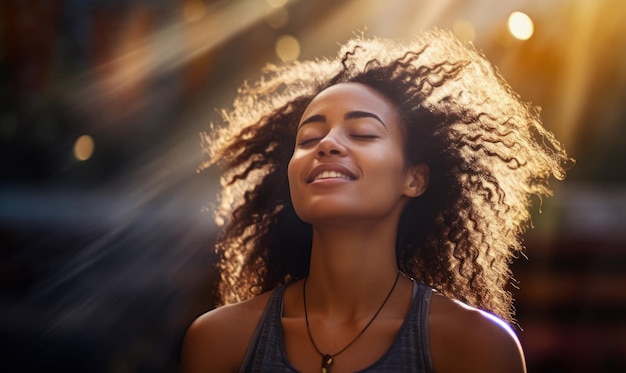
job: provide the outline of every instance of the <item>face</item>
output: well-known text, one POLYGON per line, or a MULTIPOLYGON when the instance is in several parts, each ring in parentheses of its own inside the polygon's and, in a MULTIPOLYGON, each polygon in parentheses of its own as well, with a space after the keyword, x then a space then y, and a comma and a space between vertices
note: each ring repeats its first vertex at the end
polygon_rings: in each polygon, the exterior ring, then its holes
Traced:
POLYGON ((348 222, 363 219, 379 219, 400 214, 408 199, 420 195, 425 188, 427 181, 427 167, 408 167, 405 163, 403 153, 403 135, 397 119, 394 105, 376 90, 358 83, 342 83, 326 89, 313 99, 303 114, 299 124, 294 152, 289 164, 288 173, 291 196, 295 211, 301 219, 312 224, 340 221, 348 222))

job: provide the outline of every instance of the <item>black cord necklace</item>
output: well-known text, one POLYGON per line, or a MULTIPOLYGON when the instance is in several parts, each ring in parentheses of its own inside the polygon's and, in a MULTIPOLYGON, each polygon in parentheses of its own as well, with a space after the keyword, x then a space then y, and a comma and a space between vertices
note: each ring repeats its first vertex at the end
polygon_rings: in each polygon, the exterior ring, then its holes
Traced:
POLYGON ((308 316, 306 301, 306 286, 307 278, 306 276, 303 282, 303 298, 305 317, 306 326, 309 338, 313 346, 317 352, 322 357, 321 368, 321 373, 329 373, 335 357, 349 348, 368 328, 373 322, 383 308, 393 292, 398 282, 400 272, 398 271, 393 285, 383 302, 370 320, 354 339, 339 351, 333 354, 326 354, 320 351, 315 343, 310 330, 308 316))

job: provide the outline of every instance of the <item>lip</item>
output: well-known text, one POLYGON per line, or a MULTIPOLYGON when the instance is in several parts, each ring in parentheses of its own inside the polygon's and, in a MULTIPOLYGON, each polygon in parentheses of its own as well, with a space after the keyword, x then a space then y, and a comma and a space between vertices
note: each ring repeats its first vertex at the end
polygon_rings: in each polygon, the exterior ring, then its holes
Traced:
POLYGON ((349 169, 339 164, 320 164, 312 169, 305 181, 309 184, 319 180, 315 179, 320 175, 325 172, 336 172, 340 174, 344 175, 349 178, 347 179, 341 177, 325 179, 318 179, 322 180, 341 179, 349 181, 354 180, 358 177, 349 169))

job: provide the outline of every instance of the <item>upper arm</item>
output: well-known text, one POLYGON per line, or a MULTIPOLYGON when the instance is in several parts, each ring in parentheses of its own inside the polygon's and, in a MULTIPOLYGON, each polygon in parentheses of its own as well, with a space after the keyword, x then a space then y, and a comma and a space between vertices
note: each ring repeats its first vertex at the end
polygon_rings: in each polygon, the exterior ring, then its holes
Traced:
POLYGON ((526 372, 525 361, 521 345, 516 335, 510 326, 502 320, 492 314, 482 311, 474 311, 478 313, 474 316, 477 320, 469 334, 469 338, 479 344, 476 354, 482 358, 479 363, 482 366, 481 371, 486 372, 526 372))
POLYGON ((220 307, 197 318, 188 329, 184 340, 181 355, 181 373, 230 372, 237 372, 242 362, 249 343, 261 313, 263 304, 260 303, 267 297, 261 296, 254 300, 232 305, 220 307))
POLYGON ((521 346, 514 332, 505 322, 493 315, 465 306, 458 305, 448 306, 446 312, 431 317, 430 326, 431 354, 435 371, 439 373, 454 372, 507 373, 521 373, 526 372, 525 362, 521 346))
POLYGON ((227 372, 232 372, 234 367, 232 357, 228 355, 232 352, 227 347, 228 338, 222 323, 218 322, 221 317, 208 313, 201 316, 194 321, 188 329, 184 339, 181 357, 181 373, 227 372), (222 339, 222 343, 218 342, 222 339))
POLYGON ((526 371, 524 358, 521 346, 517 337, 513 331, 506 323, 495 316, 482 311, 475 311, 473 315, 468 315, 469 326, 465 329, 461 339, 460 354, 472 369, 467 371, 489 373, 493 372, 522 373, 526 371))

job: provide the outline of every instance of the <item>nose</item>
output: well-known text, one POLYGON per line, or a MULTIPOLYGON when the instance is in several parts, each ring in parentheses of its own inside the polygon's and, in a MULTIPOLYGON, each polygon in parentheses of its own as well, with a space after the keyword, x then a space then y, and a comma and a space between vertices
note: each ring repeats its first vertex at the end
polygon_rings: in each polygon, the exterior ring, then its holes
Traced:
POLYGON ((318 144, 317 153, 319 157, 322 157, 331 155, 342 156, 346 154, 347 150, 345 146, 339 138, 340 134, 333 131, 330 131, 318 144))

